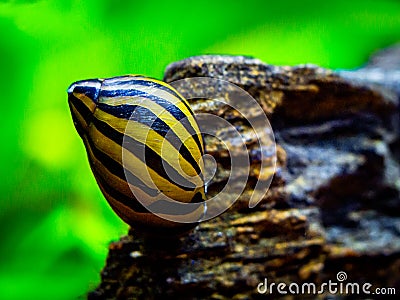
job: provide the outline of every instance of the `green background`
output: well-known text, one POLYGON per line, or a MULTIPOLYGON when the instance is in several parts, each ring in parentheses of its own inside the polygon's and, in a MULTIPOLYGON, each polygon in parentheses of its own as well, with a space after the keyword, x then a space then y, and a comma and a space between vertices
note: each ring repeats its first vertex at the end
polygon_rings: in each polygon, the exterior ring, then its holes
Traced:
POLYGON ((99 283, 99 272, 104 264, 108 243, 127 232, 127 226, 115 216, 100 193, 89 168, 83 144, 74 129, 67 104, 66 91, 69 84, 80 79, 103 77, 133 73, 162 78, 163 71, 168 63, 197 54, 241 54, 254 56, 272 64, 288 64, 313 63, 332 68, 354 68, 363 64, 371 52, 400 40, 400 1, 263 1, 249 0, 241 2, 231 1, 120 1, 114 0, 64 1, 16 1, 0 1, 0 93, 1 97, 0 214, 1 245, 0 252, 0 299, 69 299, 82 296, 99 283))

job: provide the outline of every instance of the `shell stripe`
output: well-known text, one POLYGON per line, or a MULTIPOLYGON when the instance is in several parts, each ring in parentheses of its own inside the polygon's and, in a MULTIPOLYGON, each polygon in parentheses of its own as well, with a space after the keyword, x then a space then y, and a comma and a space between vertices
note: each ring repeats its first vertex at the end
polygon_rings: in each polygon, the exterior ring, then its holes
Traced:
MULTIPOLYGON (((177 103, 187 103, 180 98, 176 99, 178 102, 174 104, 169 101, 158 96, 153 94, 150 94, 146 92, 131 88, 126 90, 122 89, 118 89, 106 90, 102 89, 100 92, 100 100, 97 107, 104 105, 103 101, 108 100, 107 98, 112 99, 113 103, 118 103, 118 105, 125 104, 129 105, 129 101, 131 101, 132 97, 139 98, 149 99, 156 103, 162 107, 172 115, 180 122, 181 122, 186 129, 193 137, 202 155, 204 154, 202 149, 203 149, 202 139, 198 135, 199 130, 197 125, 194 119, 190 108, 188 108, 189 115, 185 114, 177 105, 177 103)), ((129 119, 130 115, 125 118, 129 119)), ((109 107, 113 107, 110 104, 109 107)))
MULTIPOLYGON (((133 210, 129 205, 118 200, 110 195, 100 186, 102 190, 110 201, 111 206, 120 216, 129 218, 133 216, 136 220, 140 222, 148 228, 157 228, 157 222, 160 222, 162 226, 166 226, 165 220, 158 220, 151 214, 133 210)), ((168 218, 174 217, 176 219, 176 217, 181 216, 180 220, 184 221, 190 219, 192 220, 194 216, 199 220, 203 217, 204 213, 204 206, 200 205, 198 207, 194 207, 192 210, 186 209, 185 214, 179 213, 182 211, 176 212, 171 212, 171 214, 160 213, 158 217, 164 216, 168 218)), ((187 227, 188 230, 194 227, 188 223, 186 224, 179 224, 180 227, 187 227)), ((174 232, 174 227, 171 227, 171 224, 168 224, 168 235, 174 232)), ((180 231, 179 227, 175 229, 179 232, 180 231)), ((160 228, 157 229, 160 230, 160 228)))
MULTIPOLYGON (((87 136, 84 137, 84 142, 88 152, 89 158, 97 163, 91 165, 93 172, 97 171, 96 178, 102 174, 105 182, 108 186, 112 186, 114 190, 122 192, 131 199, 133 195, 132 188, 135 192, 140 192, 145 198, 141 197, 144 201, 147 199, 152 199, 149 201, 156 201, 160 191, 151 188, 152 182, 149 184, 134 175, 126 168, 124 168, 117 162, 121 160, 122 148, 103 135, 92 125, 91 132, 91 136, 96 140, 102 141, 99 145, 95 145, 93 141, 87 136), (111 153, 105 154, 106 149, 103 149, 105 144, 111 146, 115 153, 109 154, 111 153), (128 181, 121 177, 125 169, 128 181), (137 186, 133 180, 138 180, 137 186), (132 180, 129 176, 134 176, 132 180)), ((173 192, 177 193, 181 196, 187 198, 190 202, 192 192, 184 191, 176 189, 173 192)), ((132 165, 138 167, 142 162, 134 158, 130 159, 132 165)), ((111 188, 108 193, 114 195, 111 188)), ((155 171, 149 170, 150 174, 155 171)), ((142 163, 141 167, 145 167, 142 163)), ((118 199, 119 195, 115 197, 118 199)), ((129 202, 126 198, 127 203, 129 202)), ((142 174, 137 175, 141 176, 142 174)))
MULTIPOLYGON (((129 136, 125 135, 125 144, 130 146, 124 148, 132 153, 135 157, 142 161, 142 163, 146 165, 146 159, 152 162, 152 167, 147 166, 148 169, 152 169, 159 176, 167 180, 172 184, 176 186, 185 191, 193 191, 196 187, 193 183, 189 181, 180 174, 167 162, 163 158, 147 145, 140 142, 136 140, 129 136), (184 182, 184 185, 179 184, 172 180, 167 174, 165 168, 168 172, 174 178, 178 178, 178 182, 184 182), (144 157, 142 157, 141 148, 142 150, 144 146, 144 157)), ((108 124, 96 118, 92 119, 93 124, 99 132, 113 141, 118 145, 122 145, 124 141, 124 135, 116 130, 108 124)))
POLYGON ((187 100, 176 91, 172 86, 168 85, 161 81, 144 77, 123 76, 119 78, 114 78, 117 80, 108 80, 102 84, 102 89, 106 89, 115 87, 139 85, 145 87, 153 88, 158 91, 158 90, 162 90, 174 96, 180 100, 183 101, 188 110, 193 114, 191 109, 187 100))
POLYGON ((138 97, 135 100, 135 104, 127 104, 125 103, 133 100, 124 98, 119 101, 113 98, 113 105, 99 103, 99 108, 119 118, 123 118, 127 120, 135 120, 140 122, 143 120, 149 127, 153 127, 155 130, 157 124, 151 124, 155 119, 155 117, 151 115, 138 113, 137 109, 141 107, 145 108, 153 113, 158 118, 165 122, 168 126, 167 131, 171 129, 171 131, 178 135, 180 140, 190 144, 188 146, 192 151, 196 151, 199 156, 203 156, 203 146, 201 134, 196 134, 199 130, 195 122, 194 116, 184 116, 180 110, 177 110, 182 114, 178 118, 172 114, 177 111, 176 108, 172 109, 170 107, 174 105, 169 105, 170 109, 168 111, 162 106, 152 101, 148 101, 146 98, 138 97), (191 126, 193 122, 195 127, 191 126))
MULTIPOLYGON (((122 81, 114 82, 112 86, 131 86, 131 90, 135 84, 136 88, 138 87, 136 86, 141 86, 150 88, 154 88, 157 92, 158 93, 160 89, 161 90, 175 97, 181 101, 182 101, 191 115, 194 115, 193 112, 190 107, 188 101, 184 98, 174 89, 173 90, 171 86, 167 86, 160 82, 155 80, 151 80, 144 78, 140 78, 142 79, 131 79, 126 81, 122 81)), ((107 84, 103 84, 103 89, 107 88, 107 84)))
MULTIPOLYGON (((70 102, 69 104, 72 115, 72 120, 73 118, 74 125, 78 133, 82 136, 84 133, 84 129, 82 124, 86 124, 83 118, 74 105, 70 102)), ((86 126, 87 128, 87 125, 86 126)))
MULTIPOLYGON (((163 191, 171 196, 191 200, 193 191, 186 191, 180 188, 175 185, 171 185, 169 181, 157 174, 153 169, 149 168, 138 158, 128 151, 126 149, 124 154, 127 158, 125 161, 125 170, 131 170, 147 187, 163 191), (162 188, 157 187, 153 182, 158 182, 162 188), (168 190, 164 190, 167 185, 168 190)), ((102 134, 95 126, 91 126, 90 131, 90 137, 93 141, 97 141, 97 144, 93 142, 98 149, 104 153, 107 153, 108 156, 122 167, 122 156, 123 148, 108 137, 102 134)), ((146 197, 150 199, 155 197, 146 197)), ((113 184, 113 182, 109 182, 109 184, 113 184)))
MULTIPOLYGON (((95 117, 104 121, 107 117, 111 123, 110 117, 102 115, 102 112, 109 114, 117 118, 127 119, 131 118, 131 122, 136 122, 145 125, 150 129, 155 131, 159 135, 167 140, 179 153, 195 171, 198 176, 201 172, 201 169, 197 162, 189 150, 188 147, 193 151, 194 145, 185 145, 185 139, 190 143, 190 134, 182 136, 182 130, 175 130, 166 123, 166 118, 162 119, 158 117, 149 109, 145 107, 136 105, 122 105, 116 106, 100 105, 96 111, 95 117)), ((121 122, 121 129, 126 129, 125 134, 129 134, 133 125, 127 125, 127 122, 121 122)), ((116 124, 117 120, 113 119, 113 124, 116 124)), ((143 131, 144 135, 146 133, 144 129, 143 131)), ((201 153, 199 148, 197 150, 201 153)), ((178 123, 179 126, 182 123, 178 123)), ((135 132, 131 133, 135 135, 135 132)), ((150 134, 149 130, 147 130, 150 134)))
MULTIPOLYGON (((95 177, 97 181, 103 192, 107 193, 110 196, 136 212, 139 213, 148 213, 148 211, 142 204, 137 201, 132 201, 132 197, 128 196, 116 189, 111 186, 102 175, 102 172, 98 168, 96 164, 97 158, 92 150, 97 148, 90 145, 90 141, 86 138, 86 142, 89 142, 88 154, 91 159, 90 162, 91 167, 96 176, 95 177)), ((183 204, 175 201, 165 200, 161 199, 153 202, 148 206, 149 210, 155 213, 162 213, 165 215, 186 215, 192 213, 200 207, 194 206, 183 206, 183 204)), ((201 201, 201 194, 199 191, 193 198, 191 202, 197 202, 201 201)))
MULTIPOLYGON (((70 103, 79 115, 79 116, 78 117, 76 113, 73 114, 73 116, 75 115, 79 118, 80 115, 81 120, 86 124, 87 127, 89 125, 92 117, 92 110, 91 112, 88 106, 87 106, 80 100, 74 96, 72 97, 70 97, 70 103)), ((80 126, 81 128, 83 127, 81 126, 80 126)), ((82 122, 77 122, 80 123, 82 122)))
MULTIPOLYGON (((103 152, 94 144, 92 140, 85 136, 85 144, 89 152, 90 150, 90 158, 98 162, 101 167, 97 167, 97 163, 95 169, 102 168, 118 178, 118 182, 120 180, 122 181, 119 183, 130 184, 136 186, 142 189, 145 193, 151 197, 154 197, 158 195, 158 190, 154 189, 148 186, 139 178, 130 171, 122 166, 116 161, 112 158, 103 152)), ((116 182, 116 179, 114 179, 110 182, 116 182)))
MULTIPOLYGON (((106 181, 101 175, 101 174, 93 164, 91 161, 90 165, 91 163, 92 170, 96 178, 96 180, 102 191, 106 193, 115 199, 116 199, 136 212, 144 213, 148 212, 143 205, 137 201, 132 201, 132 196, 130 197, 122 193, 118 190, 114 188, 110 185, 106 181)), ((95 156, 91 157, 92 158, 95 156)))

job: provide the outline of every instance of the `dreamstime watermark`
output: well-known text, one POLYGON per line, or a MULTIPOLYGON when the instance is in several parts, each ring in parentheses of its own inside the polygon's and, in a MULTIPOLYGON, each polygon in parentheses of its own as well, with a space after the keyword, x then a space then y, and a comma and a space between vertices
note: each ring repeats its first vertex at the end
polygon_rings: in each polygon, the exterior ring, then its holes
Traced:
MULTIPOLYGON (((207 135, 217 139, 228 151, 230 160, 230 173, 222 190, 212 197, 203 202, 187 203, 176 201, 161 191, 153 180, 147 168, 138 169, 138 165, 130 169, 138 172, 143 181, 153 190, 159 190, 154 201, 161 200, 165 205, 162 209, 157 206, 157 211, 152 209, 151 203, 143 198, 140 189, 135 188, 135 182, 129 182, 129 174, 125 174, 132 192, 141 204, 158 216, 168 220, 183 223, 192 223, 212 219, 227 210, 242 194, 245 189, 251 171, 251 159, 247 144, 250 134, 257 144, 255 148, 259 149, 256 155, 259 164, 258 179, 254 184, 254 188, 249 198, 249 208, 254 207, 261 201, 270 186, 276 165, 276 146, 272 128, 261 106, 250 94, 234 84, 220 79, 205 77, 197 77, 179 80, 169 83, 187 99, 211 99, 218 108, 210 111, 205 110, 201 113, 195 113, 194 117, 203 136, 207 135), (244 134, 238 127, 216 113, 219 108, 223 111, 229 111, 249 129, 244 134), (197 211, 200 207, 204 212, 200 220, 198 215, 186 212, 197 211)), ((191 189, 194 184, 197 188, 205 183, 205 189, 216 173, 217 163, 214 158, 206 153, 199 164, 203 166, 202 173, 195 176, 189 176, 177 165, 167 168, 163 165, 165 173, 169 176, 168 180, 184 188, 191 189)), ((183 127, 187 128, 192 121, 190 116, 182 119, 172 126, 161 143, 161 156, 174 156, 174 161, 179 161, 179 152, 167 150, 176 130, 183 127)), ((136 129, 134 121, 126 127, 123 143, 122 161, 125 167, 131 165, 129 149, 129 137, 136 129)), ((164 98, 172 97, 163 89, 153 90, 148 91, 159 98, 164 98)), ((140 160, 146 161, 146 150, 143 145, 143 149, 135 149, 135 154, 140 153, 140 160)), ((162 118, 164 112, 162 109, 152 122, 162 118)), ((132 114, 131 119, 140 118, 135 110, 132 114)), ((183 144, 186 141, 177 141, 183 144)), ((149 125, 148 132, 152 130, 149 125)))
POLYGON ((324 282, 320 284, 310 283, 299 283, 293 282, 289 284, 282 282, 268 282, 268 278, 264 278, 264 282, 260 282, 257 286, 257 292, 261 294, 300 295, 315 295, 320 294, 343 295, 395 295, 397 290, 393 287, 373 287, 371 283, 344 282, 347 280, 347 274, 343 271, 339 271, 336 276, 337 281, 329 280, 328 282, 324 282))

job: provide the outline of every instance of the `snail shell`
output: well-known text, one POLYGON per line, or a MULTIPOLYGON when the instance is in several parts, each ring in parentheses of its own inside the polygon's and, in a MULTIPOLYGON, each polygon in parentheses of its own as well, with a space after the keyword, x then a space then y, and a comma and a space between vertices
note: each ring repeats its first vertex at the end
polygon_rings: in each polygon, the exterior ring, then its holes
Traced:
POLYGON ((203 164, 201 159, 204 152, 203 140, 194 115, 187 101, 174 89, 162 81, 142 76, 129 75, 105 79, 92 79, 75 82, 68 88, 68 101, 75 126, 84 143, 92 171, 103 194, 114 211, 127 223, 142 232, 153 234, 178 234, 188 230, 198 224, 192 220, 200 221, 205 211, 205 198, 204 181, 202 176, 203 164), (202 204, 185 210, 175 208, 169 204, 177 201, 181 203, 200 203, 202 204))

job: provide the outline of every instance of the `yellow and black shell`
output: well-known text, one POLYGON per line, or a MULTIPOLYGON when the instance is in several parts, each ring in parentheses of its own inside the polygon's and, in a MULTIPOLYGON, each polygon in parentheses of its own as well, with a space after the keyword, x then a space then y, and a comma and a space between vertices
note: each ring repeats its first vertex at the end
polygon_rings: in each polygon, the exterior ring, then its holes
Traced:
POLYGON ((162 81, 142 76, 127 75, 113 78, 84 80, 73 83, 68 90, 68 100, 74 124, 85 145, 92 171, 100 188, 111 207, 125 222, 145 233, 164 234, 178 234, 192 228, 196 223, 188 220, 200 220, 204 213, 205 205, 192 206, 185 210, 164 209, 171 199, 180 203, 203 203, 205 199, 204 182, 202 178, 203 167, 201 158, 204 153, 203 140, 196 120, 187 100, 182 97, 175 89, 162 81))

